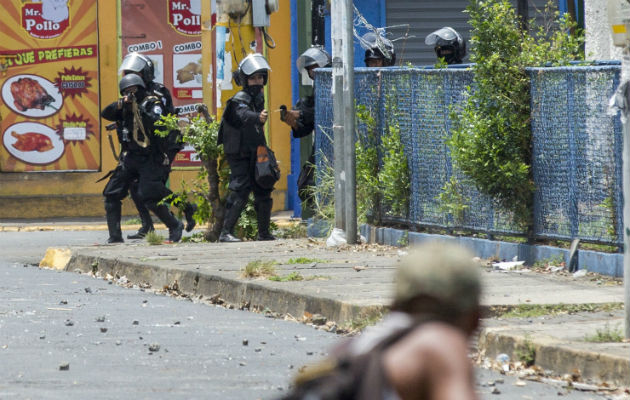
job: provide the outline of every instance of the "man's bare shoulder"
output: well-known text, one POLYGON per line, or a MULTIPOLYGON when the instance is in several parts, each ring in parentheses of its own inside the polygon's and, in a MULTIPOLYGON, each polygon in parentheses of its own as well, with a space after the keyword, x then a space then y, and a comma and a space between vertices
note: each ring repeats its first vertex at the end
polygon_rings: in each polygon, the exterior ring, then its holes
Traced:
POLYGON ((414 393, 425 393, 426 398, 451 398, 452 393, 440 393, 446 388, 457 393, 457 398, 470 399, 474 398, 474 387, 472 383, 472 371, 470 362, 468 358, 468 339, 464 332, 449 324, 438 322, 429 322, 421 325, 385 351, 383 355, 383 364, 386 375, 391 383, 402 399, 411 399, 416 398, 414 393))

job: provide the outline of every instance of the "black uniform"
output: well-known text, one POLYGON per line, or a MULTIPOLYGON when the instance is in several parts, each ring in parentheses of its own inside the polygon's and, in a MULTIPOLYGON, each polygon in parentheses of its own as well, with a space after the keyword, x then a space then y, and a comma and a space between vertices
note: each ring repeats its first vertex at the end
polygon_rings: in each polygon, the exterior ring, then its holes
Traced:
MULTIPOLYGON (((138 180, 134 180, 131 184, 129 188, 130 195, 138 211, 142 225, 138 232, 132 235, 128 235, 128 238, 135 239, 141 238, 154 229, 152 220, 148 210, 140 196, 138 180)), ((167 182, 171 171, 171 165, 175 158, 178 152, 182 150, 183 146, 181 139, 181 133, 178 129, 170 132, 164 142, 165 152, 170 163, 162 168, 164 184, 167 182)), ((148 82, 149 94, 157 97, 164 106, 165 114, 178 114, 174 106, 170 92, 165 86, 155 81, 148 82)), ((192 204, 186 203, 184 208, 187 221, 186 231, 191 231, 195 225, 193 217, 196 209, 192 204)))
MULTIPOLYGON (((313 95, 300 99, 296 104, 295 110, 300 111, 300 115, 296 122, 298 127, 292 129, 293 138, 302 138, 307 136, 313 132, 315 124, 314 118, 315 110, 315 100, 313 95)), ((307 163, 303 166, 297 181, 298 189, 298 195, 302 201, 307 202, 311 200, 311 196, 308 188, 314 185, 314 178, 315 150, 313 146, 307 163)))
POLYGON ((177 241, 181 238, 180 222, 170 213, 167 206, 156 204, 161 200, 172 193, 164 184, 164 168, 169 165, 166 156, 166 140, 154 134, 154 124, 164 112, 164 106, 161 99, 149 92, 144 96, 140 90, 137 101, 138 116, 134 117, 132 104, 125 104, 120 100, 110 104, 101 113, 102 117, 111 121, 116 121, 119 127, 119 141, 123 147, 120 162, 106 186, 103 192, 108 225, 110 232, 110 241, 123 241, 120 229, 121 202, 126 196, 132 183, 137 180, 138 186, 137 196, 139 201, 160 218, 174 235, 169 235, 169 239, 177 241))
POLYGON ((226 157, 231 170, 229 185, 230 194, 228 196, 226 206, 227 210, 222 232, 232 234, 233 229, 248 201, 249 193, 253 191, 255 208, 257 213, 258 233, 259 239, 270 237, 269 228, 272 204, 271 193, 273 189, 264 189, 255 182, 255 167, 257 146, 266 144, 262 123, 259 119, 260 112, 264 109, 264 96, 261 92, 254 96, 244 90, 239 92, 227 101, 219 133, 218 143, 223 144, 226 157))

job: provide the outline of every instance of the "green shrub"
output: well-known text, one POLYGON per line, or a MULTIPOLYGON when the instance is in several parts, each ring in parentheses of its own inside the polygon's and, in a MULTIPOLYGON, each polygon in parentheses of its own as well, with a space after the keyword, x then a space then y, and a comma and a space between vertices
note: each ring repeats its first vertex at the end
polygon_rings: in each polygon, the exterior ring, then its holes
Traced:
POLYGON ((517 223, 526 226, 530 226, 534 187, 531 172, 530 81, 525 69, 529 66, 541 66, 547 63, 562 65, 581 56, 580 49, 583 38, 581 31, 575 36, 568 35, 569 28, 575 28, 575 24, 566 17, 559 18, 551 31, 543 27, 536 27, 534 20, 530 21, 534 34, 522 31, 519 18, 508 0, 472 0, 466 10, 470 17, 469 22, 472 27, 470 60, 473 64, 474 84, 468 91, 468 97, 461 109, 452 111, 452 117, 455 122, 451 138, 447 140, 456 167, 473 180, 479 190, 497 200, 504 207, 513 212, 517 223))

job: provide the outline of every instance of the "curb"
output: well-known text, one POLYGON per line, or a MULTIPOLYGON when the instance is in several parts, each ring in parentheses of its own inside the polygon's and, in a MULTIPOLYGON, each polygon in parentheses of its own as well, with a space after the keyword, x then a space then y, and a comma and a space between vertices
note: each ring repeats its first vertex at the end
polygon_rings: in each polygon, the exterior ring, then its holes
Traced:
MULTIPOLYGON (((115 259, 73 254, 63 269, 70 272, 97 273, 102 277, 108 274, 115 277, 125 276, 131 284, 137 284, 142 287, 148 285, 153 289, 170 288, 196 299, 211 299, 212 303, 226 303, 240 309, 267 310, 281 315, 288 314, 299 320, 307 313, 321 315, 340 326, 345 326, 381 316, 387 309, 381 305, 362 305, 270 287, 258 281, 232 279, 221 276, 176 268, 167 268, 123 261, 115 259)), ((576 342, 563 342, 540 334, 534 339, 525 334, 511 332, 509 327, 483 328, 478 337, 478 351, 493 360, 500 353, 507 353, 513 360, 517 360, 523 349, 533 345, 536 352, 535 364, 545 370, 551 370, 557 374, 572 374, 578 369, 582 378, 600 382, 606 382, 621 386, 627 386, 630 379, 630 363, 628 359, 604 353, 598 353, 584 349, 576 349, 576 342)), ((493 307, 485 307, 482 311, 485 316, 491 316, 493 307)))
MULTIPOLYGON (((528 265, 532 265, 537 261, 543 261, 553 259, 560 259, 570 266, 570 250, 549 246, 507 242, 461 236, 457 237, 444 235, 415 232, 400 229, 380 227, 364 224, 359 229, 360 233, 366 237, 368 242, 392 246, 415 245, 428 240, 440 240, 453 242, 468 248, 481 258, 494 258, 500 260, 512 260, 514 256, 520 260, 524 260, 528 265)), ((576 270, 585 269, 591 272, 617 277, 623 277, 623 253, 607 253, 588 250, 577 250, 577 265, 576 270)))
POLYGON ((357 320, 381 315, 384 311, 384 307, 380 305, 357 305, 327 298, 295 293, 291 291, 268 287, 253 281, 244 281, 208 274, 173 268, 168 269, 140 264, 131 263, 97 257, 78 255, 73 255, 63 270, 72 272, 95 273, 99 272, 102 276, 109 274, 113 276, 124 276, 132 283, 147 284, 154 288, 177 287, 178 291, 192 297, 205 298, 220 298, 229 304, 261 310, 267 309, 282 314, 289 314, 299 319, 306 313, 320 314, 339 325, 347 324, 357 320))
POLYGON ((478 341, 478 348, 480 353, 491 359, 502 353, 508 354, 511 360, 518 360, 520 353, 525 352, 528 347, 533 348, 535 352, 535 365, 545 370, 552 370, 559 375, 572 374, 577 370, 582 378, 598 382, 606 382, 625 387, 630 381, 630 362, 627 358, 619 357, 609 354, 573 348, 570 342, 562 342, 549 337, 541 337, 531 338, 526 335, 507 332, 502 328, 484 328, 480 333, 478 341))

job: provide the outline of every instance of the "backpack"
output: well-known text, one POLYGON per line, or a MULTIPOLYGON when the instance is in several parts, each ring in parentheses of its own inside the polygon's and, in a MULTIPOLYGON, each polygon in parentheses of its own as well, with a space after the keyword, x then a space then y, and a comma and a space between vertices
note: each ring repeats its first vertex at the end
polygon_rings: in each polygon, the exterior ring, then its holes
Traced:
POLYGON ((257 147, 257 154, 255 168, 255 180, 258 185, 265 189, 272 189, 274 185, 280 178, 280 170, 274 153, 270 148, 265 145, 261 145, 257 147))
POLYGON ((346 352, 335 358, 329 358, 320 363, 306 369, 295 381, 295 387, 281 400, 381 400, 385 398, 386 390, 392 390, 385 376, 381 363, 383 351, 419 326, 414 324, 405 328, 396 331, 385 337, 370 351, 354 356, 346 352))

